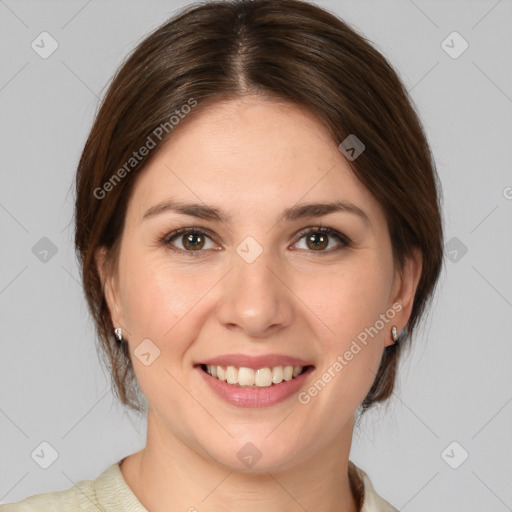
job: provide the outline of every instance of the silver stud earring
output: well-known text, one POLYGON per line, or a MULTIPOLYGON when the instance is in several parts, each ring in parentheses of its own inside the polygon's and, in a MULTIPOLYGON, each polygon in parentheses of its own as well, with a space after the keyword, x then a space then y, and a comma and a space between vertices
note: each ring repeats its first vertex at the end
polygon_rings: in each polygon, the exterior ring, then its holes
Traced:
POLYGON ((396 326, 393 326, 392 329, 392 337, 395 342, 397 342, 399 339, 396 326))
POLYGON ((118 341, 122 342, 122 329, 120 328, 115 328, 114 331, 116 337, 118 341))

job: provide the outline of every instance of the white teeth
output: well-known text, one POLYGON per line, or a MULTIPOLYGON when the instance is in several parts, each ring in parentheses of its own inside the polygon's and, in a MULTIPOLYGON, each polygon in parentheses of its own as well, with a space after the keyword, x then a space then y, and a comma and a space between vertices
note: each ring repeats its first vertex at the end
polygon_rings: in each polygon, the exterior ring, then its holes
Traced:
POLYGON ((229 384, 236 384, 238 381, 238 369, 232 366, 228 366, 226 370, 226 379, 229 384))
POLYGON ((242 386, 253 386, 255 383, 255 374, 253 370, 249 368, 241 367, 238 372, 238 383, 242 386))
POLYGON ((304 367, 300 366, 277 366, 272 368, 266 367, 255 370, 245 367, 238 368, 233 366, 225 366, 206 365, 207 373, 221 381, 227 382, 232 385, 236 385, 246 387, 268 387, 274 384, 278 384, 283 381, 289 381, 298 376, 302 373, 304 367))
MULTIPOLYGON (((217 374, 217 378, 221 381, 226 381, 225 371, 223 367, 217 366, 216 368, 217 374)), ((212 367, 211 366, 207 366, 209 372, 213 377, 213 373, 211 370, 212 367)))
POLYGON ((283 367, 281 366, 277 366, 279 367, 274 367, 272 371, 272 382, 275 384, 281 383, 283 379, 283 367))
POLYGON ((271 369, 267 367, 268 368, 263 368, 256 370, 255 375, 255 382, 256 386, 261 387, 267 387, 271 385, 272 385, 272 371, 271 369))

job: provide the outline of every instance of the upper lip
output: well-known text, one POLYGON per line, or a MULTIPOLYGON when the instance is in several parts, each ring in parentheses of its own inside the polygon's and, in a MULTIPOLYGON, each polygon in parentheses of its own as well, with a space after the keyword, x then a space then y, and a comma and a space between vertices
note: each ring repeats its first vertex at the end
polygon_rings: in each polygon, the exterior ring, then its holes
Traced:
POLYGON ((256 356, 252 356, 241 354, 226 354, 202 361, 197 364, 202 364, 216 366, 230 366, 251 368, 254 370, 267 367, 272 368, 278 366, 311 366, 311 364, 300 358, 283 355, 275 354, 256 356))

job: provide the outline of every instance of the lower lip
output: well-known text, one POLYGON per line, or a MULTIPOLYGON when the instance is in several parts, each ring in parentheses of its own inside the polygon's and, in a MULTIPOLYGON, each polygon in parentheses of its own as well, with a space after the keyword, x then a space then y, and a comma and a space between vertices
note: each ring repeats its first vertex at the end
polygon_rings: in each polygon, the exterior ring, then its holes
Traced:
POLYGON ((229 384, 209 375, 209 374, 202 370, 200 366, 195 367, 207 384, 222 398, 231 404, 241 407, 251 408, 258 408, 271 406, 284 401, 299 391, 314 368, 311 366, 307 368, 305 372, 289 381, 283 381, 279 384, 274 384, 268 387, 256 388, 246 388, 229 384))

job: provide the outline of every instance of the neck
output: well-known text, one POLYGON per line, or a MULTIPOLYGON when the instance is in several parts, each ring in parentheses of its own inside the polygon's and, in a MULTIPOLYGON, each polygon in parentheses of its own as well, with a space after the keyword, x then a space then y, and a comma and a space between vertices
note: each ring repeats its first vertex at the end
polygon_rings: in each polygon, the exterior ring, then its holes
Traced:
POLYGON ((124 478, 142 505, 152 512, 164 512, 172 509, 194 512, 226 512, 236 510, 247 512, 280 512, 284 510, 314 510, 318 512, 358 512, 360 504, 354 470, 348 459, 353 425, 348 426, 350 431, 312 456, 303 460, 289 469, 277 471, 273 470, 245 473, 235 471, 202 456, 174 436, 160 425, 153 415, 148 414, 148 431, 146 448, 127 457, 120 468, 124 478))

